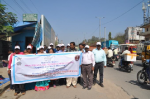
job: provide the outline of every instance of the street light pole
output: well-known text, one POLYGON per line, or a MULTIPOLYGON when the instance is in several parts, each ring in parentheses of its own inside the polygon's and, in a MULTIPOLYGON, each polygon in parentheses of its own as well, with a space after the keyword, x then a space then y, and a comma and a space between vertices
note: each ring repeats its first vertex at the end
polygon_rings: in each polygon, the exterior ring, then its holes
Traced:
POLYGON ((100 41, 101 31, 101 19, 106 17, 95 17, 99 19, 99 39, 100 41))
POLYGON ((104 27, 104 31, 105 37, 105 48, 106 46, 106 27, 104 27))

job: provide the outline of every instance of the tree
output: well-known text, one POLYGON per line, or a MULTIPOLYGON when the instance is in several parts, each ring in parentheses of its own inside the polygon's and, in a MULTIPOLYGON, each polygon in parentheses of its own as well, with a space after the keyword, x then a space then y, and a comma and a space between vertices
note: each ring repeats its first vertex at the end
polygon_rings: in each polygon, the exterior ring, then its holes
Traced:
POLYGON ((110 31, 108 36, 109 40, 112 40, 111 33, 110 31))
MULTIPOLYGON (((98 37, 92 36, 92 38, 87 40, 83 40, 82 43, 84 43, 85 45, 85 43, 89 45, 90 46, 96 46, 96 42, 100 41, 98 37)), ((101 40, 103 40, 102 38, 101 40)))
POLYGON ((125 42, 125 33, 118 33, 113 39, 118 41, 119 43, 120 44, 124 44, 125 42))
POLYGON ((5 12, 6 8, 7 10, 6 5, 0 4, 0 33, 5 33, 6 35, 6 37, 10 35, 10 33, 14 32, 13 31, 13 29, 12 25, 16 23, 17 21, 17 19, 16 14, 15 14, 11 12, 5 12))

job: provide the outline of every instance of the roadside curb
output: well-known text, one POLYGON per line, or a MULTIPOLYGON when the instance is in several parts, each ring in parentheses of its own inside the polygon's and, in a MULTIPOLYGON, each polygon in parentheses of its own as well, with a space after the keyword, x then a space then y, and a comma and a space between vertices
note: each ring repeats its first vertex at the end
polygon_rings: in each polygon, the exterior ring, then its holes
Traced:
POLYGON ((2 89, 0 89, 0 96, 9 88, 10 84, 10 82, 8 82, 4 84, 2 89))

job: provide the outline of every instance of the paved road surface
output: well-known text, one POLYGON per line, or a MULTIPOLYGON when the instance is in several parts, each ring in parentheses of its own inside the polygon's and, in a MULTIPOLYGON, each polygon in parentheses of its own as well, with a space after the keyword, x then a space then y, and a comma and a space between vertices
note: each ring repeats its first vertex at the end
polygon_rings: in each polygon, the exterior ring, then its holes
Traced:
POLYGON ((122 71, 118 70, 118 63, 120 62, 117 62, 115 67, 113 68, 109 67, 105 69, 105 77, 103 77, 113 82, 117 85, 121 87, 126 91, 127 91, 127 93, 137 98, 134 99, 150 99, 150 85, 142 85, 138 84, 137 79, 137 72, 142 69, 142 65, 140 60, 138 60, 135 64, 133 68, 133 71, 130 73, 129 73, 122 71))

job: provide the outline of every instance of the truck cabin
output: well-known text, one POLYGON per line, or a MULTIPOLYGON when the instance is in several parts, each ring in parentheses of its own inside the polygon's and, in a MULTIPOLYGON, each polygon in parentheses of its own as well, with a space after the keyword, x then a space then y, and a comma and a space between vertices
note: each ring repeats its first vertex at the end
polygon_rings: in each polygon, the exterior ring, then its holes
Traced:
POLYGON ((136 46, 129 46, 128 49, 131 53, 136 53, 136 46))

